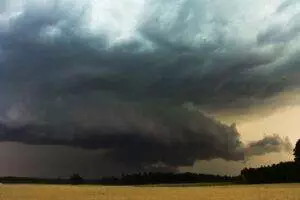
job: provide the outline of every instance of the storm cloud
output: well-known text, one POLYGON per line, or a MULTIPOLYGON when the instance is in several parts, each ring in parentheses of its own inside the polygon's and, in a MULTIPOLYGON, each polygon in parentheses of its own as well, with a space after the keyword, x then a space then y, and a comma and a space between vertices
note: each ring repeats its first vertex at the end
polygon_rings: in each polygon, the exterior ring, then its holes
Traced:
POLYGON ((293 147, 288 138, 282 138, 277 134, 275 134, 271 136, 267 136, 262 139, 257 141, 251 142, 248 145, 248 149, 246 149, 246 154, 253 156, 254 155, 261 155, 263 151, 263 153, 280 152, 282 151, 287 152, 291 152, 293 148, 293 147))
POLYGON ((222 158, 228 160, 244 160, 246 151, 252 155, 289 150, 289 142, 274 136, 267 137, 261 141, 245 144, 241 142, 235 126, 227 126, 208 116, 201 109, 208 111, 216 111, 222 109, 232 110, 270 103, 270 99, 280 93, 298 88, 299 62, 299 23, 295 19, 299 14, 298 2, 278 0, 243 1, 163 0, 137 1, 133 0, 107 1, 71 1, 3 0, 0 6, 0 117, 2 125, 0 137, 1 141, 16 141, 31 144, 44 144, 65 145, 93 149, 108 149, 107 158, 132 165, 147 167, 161 163, 170 167, 175 167, 193 164, 195 160, 205 160, 215 158, 222 158))
MULTIPOLYGON (((54 125, 50 124, 11 126, 1 125, 0 141, 13 141, 36 145, 60 145, 84 148, 85 149, 102 149, 107 150, 103 157, 106 162, 121 163, 130 168, 134 167, 140 170, 156 170, 161 169, 174 171, 181 166, 192 166, 196 160, 208 160, 219 158, 230 161, 240 161, 255 155, 262 155, 273 152, 292 152, 292 145, 288 139, 283 140, 278 135, 268 136, 261 140, 253 142, 246 146, 240 140, 240 136, 236 129, 235 125, 229 126, 225 125, 210 117, 206 116, 199 111, 190 109, 186 106, 176 108, 162 108, 155 110, 148 111, 146 116, 139 112, 134 113, 127 111, 123 113, 119 109, 115 114, 107 115, 102 119, 98 119, 98 125, 82 127, 83 125, 62 123, 54 125)), ((130 108, 130 110, 143 110, 139 109, 130 108)), ((129 109, 128 104, 125 109, 129 109)), ((113 110, 109 107, 110 112, 113 110)))

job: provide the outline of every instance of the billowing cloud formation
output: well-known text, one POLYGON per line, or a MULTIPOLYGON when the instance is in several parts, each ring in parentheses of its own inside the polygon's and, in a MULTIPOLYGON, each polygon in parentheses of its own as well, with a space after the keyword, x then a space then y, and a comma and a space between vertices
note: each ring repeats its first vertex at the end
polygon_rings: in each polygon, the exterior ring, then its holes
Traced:
POLYGON ((180 166, 191 166, 197 160, 207 160, 216 158, 220 158, 237 161, 253 155, 261 155, 271 152, 291 151, 292 148, 289 140, 283 140, 277 135, 267 137, 259 141, 251 143, 246 147, 240 140, 235 125, 229 126, 224 125, 211 118, 204 115, 198 111, 194 110, 185 110, 186 108, 166 108, 146 112, 148 116, 144 116, 140 113, 130 113, 126 111, 120 117, 121 111, 119 110, 115 113, 119 116, 106 115, 104 121, 99 120, 99 126, 89 127, 81 127, 75 124, 63 124, 54 126, 45 124, 37 125, 11 126, 13 127, 3 125, 1 129, 0 140, 5 141, 17 141, 30 144, 64 145, 84 148, 89 149, 106 149, 105 157, 108 161, 125 163, 129 167, 136 167, 143 170, 153 170, 158 168, 166 170, 173 170, 180 166))
MULTIPOLYGON (((228 127, 208 118, 201 114, 197 114, 197 116, 183 118, 182 120, 169 118, 179 118, 170 116, 161 116, 161 118, 168 117, 168 121, 155 118, 156 122, 151 122, 157 126, 162 122, 167 124, 162 124, 159 130, 150 130, 157 127, 151 127, 147 130, 148 126, 152 124, 136 124, 143 127, 139 127, 132 125, 132 127, 122 127, 120 131, 113 127, 98 127, 95 129, 84 129, 73 125, 53 128, 45 125, 35 126, 9 127, 3 127, 4 130, 1 135, 1 140, 12 141, 19 141, 31 144, 54 144, 76 146, 91 149, 101 148, 110 150, 106 156, 114 161, 121 162, 137 166, 141 165, 149 167, 149 165, 154 164, 163 163, 169 166, 192 165, 196 159, 210 159, 220 157, 229 160, 240 160, 244 158, 243 145, 239 140, 238 134, 234 127, 228 127)), ((167 115, 172 114, 168 112, 161 115, 167 115)), ((181 114, 179 113, 172 113, 173 114, 181 114)))
POLYGON ((292 144, 290 143, 288 138, 286 138, 282 139, 279 135, 275 134, 272 136, 267 136, 259 141, 251 142, 248 145, 248 149, 246 149, 246 154, 247 154, 251 156, 256 155, 260 155, 263 153, 279 152, 283 151, 287 152, 291 152, 293 148, 292 144))
MULTIPOLYGON (((213 110, 223 109, 246 108, 255 104, 264 104, 272 97, 283 91, 298 88, 299 82, 298 55, 299 45, 297 16, 299 11, 297 2, 278 0, 242 1, 170 0, 157 0, 143 1, 139 0, 101 1, 70 1, 2 0, 0 20, 0 115, 4 130, 0 139, 42 144, 58 144, 78 146, 89 148, 101 148, 112 149, 109 158, 134 164, 149 165, 161 162, 173 166, 190 164, 196 159, 222 158, 232 160, 243 159, 245 150, 234 127, 225 126, 199 112, 192 111, 184 106, 186 102, 192 102, 200 107, 213 110)), ((284 142, 274 138, 277 142, 270 151, 279 151, 284 142)))

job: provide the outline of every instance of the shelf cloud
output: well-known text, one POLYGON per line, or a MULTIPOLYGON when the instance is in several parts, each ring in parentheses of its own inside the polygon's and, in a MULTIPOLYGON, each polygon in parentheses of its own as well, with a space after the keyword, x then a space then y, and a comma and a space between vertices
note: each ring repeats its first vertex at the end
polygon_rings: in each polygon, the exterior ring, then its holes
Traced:
POLYGON ((191 165, 197 160, 206 160, 214 158, 222 158, 228 160, 244 160, 245 156, 260 155, 271 152, 291 151, 290 142, 275 135, 247 144, 242 142, 234 125, 228 127, 207 114, 201 108, 209 111, 245 109, 258 105, 268 105, 271 99, 284 92, 299 88, 299 35, 300 25, 296 19, 299 15, 300 5, 297 1, 271 0, 240 1, 174 0, 144 0, 90 1, 50 0, 41 1, 33 0, 1 0, 0 7, 0 99, 1 141, 14 141, 32 144, 73 146, 90 149, 107 149, 106 158, 144 168, 161 163, 171 168, 186 165, 191 165))

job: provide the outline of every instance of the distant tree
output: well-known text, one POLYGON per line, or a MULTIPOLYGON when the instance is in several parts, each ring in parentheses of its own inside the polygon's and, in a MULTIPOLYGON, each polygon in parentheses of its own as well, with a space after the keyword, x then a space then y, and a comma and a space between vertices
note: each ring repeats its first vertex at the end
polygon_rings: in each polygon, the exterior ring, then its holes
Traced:
POLYGON ((300 139, 299 139, 296 144, 295 148, 294 149, 295 162, 298 163, 300 163, 300 139))
POLYGON ((82 184, 83 183, 83 179, 79 174, 75 173, 71 175, 69 179, 70 183, 75 185, 82 184))
POLYGON ((295 164, 295 162, 281 162, 281 163, 270 165, 272 166, 264 166, 257 168, 250 168, 248 169, 246 168, 241 171, 240 179, 242 182, 249 183, 259 184, 260 183, 279 183, 296 182, 300 182, 300 172, 299 174, 300 169, 299 165, 295 164))

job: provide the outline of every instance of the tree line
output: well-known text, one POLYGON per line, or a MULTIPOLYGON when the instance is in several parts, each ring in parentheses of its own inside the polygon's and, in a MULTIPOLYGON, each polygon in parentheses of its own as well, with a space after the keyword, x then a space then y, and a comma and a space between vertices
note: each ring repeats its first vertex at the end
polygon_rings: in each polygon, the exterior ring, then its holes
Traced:
POLYGON ((265 166, 258 168, 246 168, 241 171, 240 180, 245 183, 255 184, 264 183, 281 183, 300 182, 300 139, 299 139, 296 144, 295 149, 294 147, 293 153, 295 157, 294 162, 282 162, 278 164, 274 164, 270 166, 265 166))
POLYGON ((84 179, 78 174, 74 174, 69 177, 71 178, 65 179, 53 179, 33 178, 29 178, 25 177, 21 178, 17 177, 4 177, 0 178, 0 183, 20 184, 24 183, 45 184, 75 184, 73 185, 82 184, 91 184, 114 185, 133 185, 156 184, 174 184, 197 183, 213 183, 232 182, 234 178, 229 176, 210 175, 206 174, 186 173, 163 173, 143 172, 141 173, 124 174, 120 177, 113 177, 115 176, 108 177, 104 177, 100 179, 91 179, 93 180, 84 179))
POLYGON ((141 173, 138 173, 122 175, 120 178, 112 177, 106 177, 101 180, 102 184, 117 185, 133 185, 154 184, 174 184, 197 183, 211 183, 232 182, 234 178, 234 177, 227 176, 213 175, 206 174, 186 173, 162 173, 145 172, 141 173))

